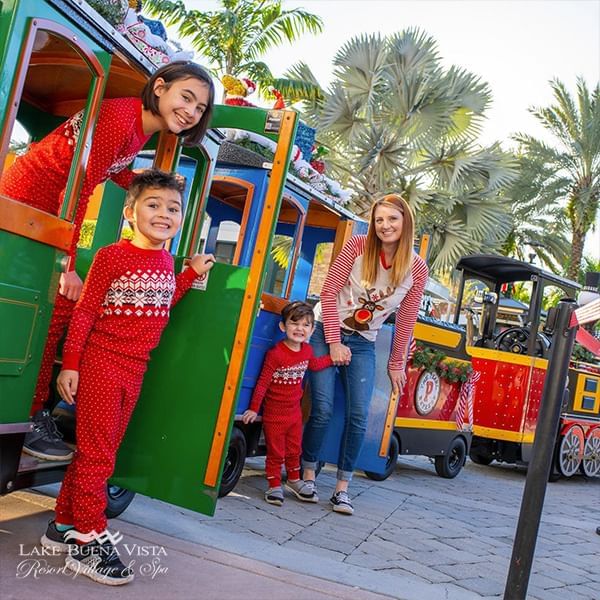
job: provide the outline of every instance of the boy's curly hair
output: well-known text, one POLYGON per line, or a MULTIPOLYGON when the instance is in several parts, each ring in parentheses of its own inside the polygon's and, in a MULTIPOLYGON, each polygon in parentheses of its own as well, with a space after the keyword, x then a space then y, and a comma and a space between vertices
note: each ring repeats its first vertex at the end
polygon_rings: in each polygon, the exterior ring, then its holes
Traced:
POLYGON ((289 320, 296 322, 306 317, 313 325, 315 318, 313 309, 310 304, 300 301, 295 301, 286 305, 281 312, 282 321, 285 325, 289 320))
POLYGON ((184 182, 177 178, 175 174, 152 168, 135 175, 128 189, 125 201, 125 207, 133 209, 137 200, 146 189, 168 189, 176 191, 182 196, 185 186, 184 182))

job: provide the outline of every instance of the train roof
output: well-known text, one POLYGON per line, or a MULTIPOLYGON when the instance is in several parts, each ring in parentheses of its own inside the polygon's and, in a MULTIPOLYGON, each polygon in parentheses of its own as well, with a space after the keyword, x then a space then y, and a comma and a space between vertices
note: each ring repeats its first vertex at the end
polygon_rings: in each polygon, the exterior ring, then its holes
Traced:
MULTIPOLYGON (((220 147, 217 161, 241 167, 256 168, 268 170, 272 170, 273 164, 264 157, 254 151, 231 142, 227 141, 223 141, 220 147)), ((366 221, 342 205, 335 201, 334 197, 323 193, 313 187, 308 183, 288 172, 286 183, 290 190, 308 198, 313 198, 336 213, 349 219, 355 221, 366 221)))
POLYGON ((530 263, 527 263, 499 255, 483 254, 464 256, 457 263, 457 269, 462 269, 465 273, 501 283, 531 280, 532 276, 540 277, 562 288, 575 290, 580 289, 580 285, 568 279, 556 275, 530 263))

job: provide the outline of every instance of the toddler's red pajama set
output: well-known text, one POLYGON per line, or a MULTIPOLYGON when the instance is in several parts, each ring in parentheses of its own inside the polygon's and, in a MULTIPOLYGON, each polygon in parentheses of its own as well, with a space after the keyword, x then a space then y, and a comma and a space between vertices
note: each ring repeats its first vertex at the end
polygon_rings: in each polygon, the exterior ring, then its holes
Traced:
POLYGON ((290 480, 299 480, 302 433, 302 423, 301 400, 303 391, 302 383, 306 370, 317 371, 333 366, 330 355, 314 357, 312 347, 303 342, 299 351, 292 350, 281 340, 266 353, 265 360, 254 390, 249 409, 258 412, 264 399, 263 424, 267 447, 266 464, 266 475, 270 488, 279 487, 281 483, 281 465, 285 463, 287 475, 290 480))
MULTIPOLYGON (((69 271, 74 270, 77 244, 89 199, 95 187, 109 178, 124 189, 128 188, 135 174, 127 168, 149 139, 142 131, 142 104, 140 98, 131 98, 106 99, 101 105, 96 126, 92 137, 93 141, 74 221, 73 237, 69 253, 69 271)), ((73 116, 37 143, 33 143, 27 153, 16 160, 0 179, 0 194, 57 216, 62 201, 82 123, 83 115, 82 111, 73 116)), ((31 414, 42 408, 47 398, 58 344, 70 320, 75 303, 61 294, 57 294, 34 396, 31 414)))
POLYGON ((81 298, 75 307, 63 353, 63 369, 79 370, 79 388, 76 395, 76 431, 77 447, 74 458, 66 473, 56 505, 56 522, 73 525, 78 532, 87 533, 93 530, 99 533, 106 529, 106 483, 113 471, 117 451, 138 398, 150 351, 155 348, 168 321, 170 308, 188 291, 197 275, 191 267, 174 277, 172 256, 165 250, 146 250, 134 246, 128 241, 124 240, 98 250, 86 281, 81 298))

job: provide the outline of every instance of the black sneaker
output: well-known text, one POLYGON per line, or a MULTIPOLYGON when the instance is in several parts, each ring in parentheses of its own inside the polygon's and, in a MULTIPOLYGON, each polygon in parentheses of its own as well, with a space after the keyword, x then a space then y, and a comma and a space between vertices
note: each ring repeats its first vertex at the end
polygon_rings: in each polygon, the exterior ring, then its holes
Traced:
POLYGON ((122 563, 114 546, 109 540, 101 544, 95 540, 86 544, 73 546, 70 554, 65 561, 65 566, 78 574, 82 574, 99 583, 112 586, 121 585, 131 582, 134 578, 134 572, 122 563))
POLYGON ((73 528, 61 532, 56 528, 56 524, 54 520, 49 521, 47 529, 45 533, 41 538, 41 545, 45 548, 51 549, 57 552, 64 553, 68 553, 73 543, 69 544, 69 542, 65 540, 65 534, 73 528))
POLYGON ((73 450, 62 440, 62 436, 48 410, 43 409, 36 412, 31 419, 33 423, 33 430, 25 434, 25 439, 23 449, 24 452, 38 458, 53 461, 61 461, 70 460, 73 456, 73 450))
POLYGON ((352 515, 354 511, 352 504, 346 491, 341 490, 337 492, 331 497, 330 502, 332 506, 332 510, 343 514, 352 515))

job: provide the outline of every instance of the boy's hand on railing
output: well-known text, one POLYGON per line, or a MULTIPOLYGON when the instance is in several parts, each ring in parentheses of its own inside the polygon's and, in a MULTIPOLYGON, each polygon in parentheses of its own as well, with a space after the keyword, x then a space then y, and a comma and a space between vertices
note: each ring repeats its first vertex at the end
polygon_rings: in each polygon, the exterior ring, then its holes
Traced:
POLYGON ((211 269, 215 262, 215 257, 211 254, 195 254, 191 259, 189 264, 194 270, 198 275, 202 275, 206 273, 211 269))
POLYGON ((61 370, 57 379, 57 388, 60 395, 68 404, 74 404, 76 395, 78 390, 79 376, 79 372, 75 370, 61 370))
POLYGON ((59 293, 72 301, 77 301, 81 294, 83 283, 81 279, 75 271, 70 271, 61 273, 59 283, 59 293))
POLYGON ((247 409, 242 416, 242 422, 245 424, 253 423, 256 419, 258 414, 254 411, 247 409))

